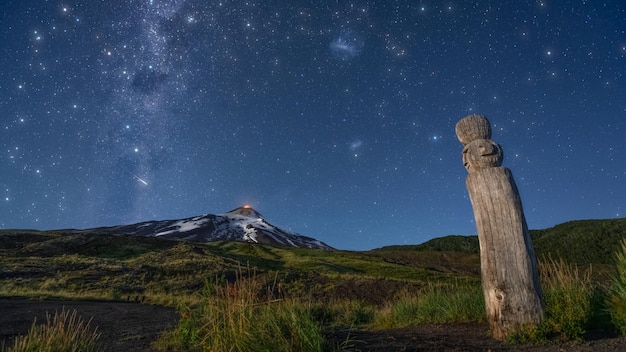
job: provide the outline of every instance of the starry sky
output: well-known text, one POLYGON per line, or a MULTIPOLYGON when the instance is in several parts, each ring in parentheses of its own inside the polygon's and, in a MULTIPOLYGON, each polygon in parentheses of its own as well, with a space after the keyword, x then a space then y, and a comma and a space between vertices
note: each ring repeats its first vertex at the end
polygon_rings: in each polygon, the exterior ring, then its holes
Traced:
POLYGON ((0 228, 85 228, 222 213, 248 203, 274 225, 321 240, 338 249, 362 250, 397 244, 415 244, 446 235, 471 235, 476 233, 461 157, 462 148, 453 131, 457 121, 470 113, 485 114, 492 122, 493 139, 504 148, 504 166, 511 168, 520 191, 529 228, 542 229, 570 220, 626 217, 626 1, 431 0, 348 1, 216 0, 2 0, 0 12, 0 228))

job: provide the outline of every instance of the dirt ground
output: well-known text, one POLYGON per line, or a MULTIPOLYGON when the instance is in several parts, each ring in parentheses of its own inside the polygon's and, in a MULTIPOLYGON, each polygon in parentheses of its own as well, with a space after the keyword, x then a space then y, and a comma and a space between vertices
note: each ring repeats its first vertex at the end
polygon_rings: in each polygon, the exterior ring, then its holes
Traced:
POLYGON ((55 310, 59 312, 64 308, 69 311, 76 310, 78 315, 86 321, 93 317, 91 324, 101 335, 98 341, 104 351, 152 351, 150 344, 157 339, 161 332, 173 328, 177 321, 177 313, 173 308, 136 303, 95 301, 54 301, 50 300, 40 301, 8 299, 0 299, 0 341, 5 340, 5 346, 12 346, 15 336, 26 334, 31 326, 35 316, 38 322, 46 322, 46 311, 54 316, 55 310))
POLYGON ((350 338, 344 351, 359 352, 373 352, 392 351, 415 352, 438 351, 443 352, 508 351, 543 352, 579 352, 596 351, 600 352, 617 351, 626 351, 626 338, 606 338, 583 342, 578 344, 554 344, 528 345, 512 345, 495 341, 489 337, 487 324, 470 324, 422 325, 412 327, 379 331, 338 332, 333 338, 337 342, 346 341, 346 337, 350 338))
MULTIPOLYGON (((92 326, 97 326, 101 336, 98 343, 104 351, 152 351, 150 344, 157 339, 160 333, 175 326, 178 315, 174 309, 138 303, 91 301, 40 301, 9 299, 0 299, 0 341, 5 341, 5 346, 11 346, 16 335, 26 334, 36 316, 39 322, 45 321, 46 311, 52 314, 63 309, 76 310, 79 316, 86 320, 93 317, 92 326)), ((616 351, 626 351, 626 338, 618 338, 599 335, 576 345, 564 344, 532 345, 509 345, 493 341, 488 335, 488 327, 484 324, 454 324, 450 325, 425 325, 407 328, 378 331, 335 331, 329 334, 328 338, 343 347, 343 351, 359 352, 374 351, 518 351, 536 352, 551 351, 557 352, 616 351)))

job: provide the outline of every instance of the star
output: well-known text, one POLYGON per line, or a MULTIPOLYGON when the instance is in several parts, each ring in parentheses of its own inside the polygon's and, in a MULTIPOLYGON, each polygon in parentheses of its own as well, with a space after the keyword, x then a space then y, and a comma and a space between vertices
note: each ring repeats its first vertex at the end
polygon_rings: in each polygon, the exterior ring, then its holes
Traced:
POLYGON ((545 228, 570 220, 623 215, 621 200, 626 199, 624 158, 626 154, 623 65, 626 54, 623 13, 615 0, 603 4, 574 2, 565 9, 541 0, 530 7, 522 1, 503 6, 462 2, 325 3, 324 7, 297 0, 283 6, 261 1, 229 2, 127 0, 108 7, 89 1, 76 8, 65 2, 33 0, 22 6, 7 6, 0 31, 4 55, 0 56, 0 108, 5 118, 0 127, 0 189, 4 189, 0 225, 13 228, 84 228, 222 212, 240 206, 242 199, 260 199, 261 212, 278 225, 283 224, 342 249, 367 249, 400 243, 420 243, 432 237, 476 232, 465 186, 460 144, 451 136, 457 120, 475 111, 491 119, 493 137, 511 157, 503 161, 515 176, 529 214, 527 220, 530 228, 545 228), (354 229, 355 222, 369 235, 365 240, 354 229))

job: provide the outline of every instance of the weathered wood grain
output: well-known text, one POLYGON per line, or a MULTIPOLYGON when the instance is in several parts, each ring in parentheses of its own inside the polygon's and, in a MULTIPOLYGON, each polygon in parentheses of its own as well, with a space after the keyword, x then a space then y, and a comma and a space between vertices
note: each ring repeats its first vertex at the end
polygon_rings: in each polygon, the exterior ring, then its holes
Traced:
POLYGON ((543 317, 543 307, 534 251, 522 208, 521 200, 510 170, 502 167, 480 169, 468 175, 466 182, 474 212, 480 245, 482 286, 485 299, 487 314, 493 337, 499 340, 504 340, 511 334, 519 331, 530 325, 537 325, 543 317))
POLYGON ((531 326, 536 326, 542 320, 544 312, 541 289, 536 264, 536 259, 518 190, 510 170, 500 166, 503 158, 502 148, 490 139, 491 128, 487 119, 479 115, 470 115, 457 123, 456 130, 459 139, 465 147, 463 151, 463 164, 469 172, 466 183, 473 209, 480 244, 482 288, 485 300, 487 317, 494 339, 502 340, 531 326))

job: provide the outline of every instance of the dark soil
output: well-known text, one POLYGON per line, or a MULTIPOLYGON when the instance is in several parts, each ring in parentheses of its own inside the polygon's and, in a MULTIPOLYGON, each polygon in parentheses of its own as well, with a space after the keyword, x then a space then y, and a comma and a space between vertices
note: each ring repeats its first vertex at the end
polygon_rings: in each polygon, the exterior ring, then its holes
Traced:
POLYGON ((171 329, 177 324, 177 313, 173 308, 128 302, 88 301, 54 301, 50 300, 40 301, 8 299, 0 299, 0 341, 5 341, 5 346, 12 346, 15 336, 27 334, 36 316, 37 322, 46 322, 46 312, 53 316, 55 312, 76 310, 78 314, 85 322, 92 318, 91 324, 101 335, 97 344, 105 351, 152 351, 150 344, 157 339, 161 332, 171 329))
MULTIPOLYGON (((91 326, 97 326, 101 335, 98 343, 104 351, 153 351, 150 344, 157 339, 160 333, 175 326, 178 316, 175 309, 138 303, 95 301, 41 301, 10 299, 0 299, 0 341, 5 341, 5 346, 11 346, 16 336, 27 332, 36 316, 38 322, 45 322, 47 312, 51 314, 62 309, 75 310, 85 320, 92 318, 91 326)), ((516 351, 542 352, 546 351, 563 352, 603 351, 626 351, 626 338, 611 338, 600 335, 578 344, 509 345, 492 340, 488 334, 487 324, 449 324, 447 325, 424 325, 406 328, 380 331, 358 331, 340 330, 329 333, 328 340, 343 347, 343 351, 516 351)))
POLYGON ((469 323, 466 324, 424 325, 378 331, 344 331, 336 332, 331 338, 338 343, 342 343, 346 348, 342 351, 361 352, 401 351, 406 352, 439 351, 444 352, 505 351, 546 352, 591 352, 626 351, 626 338, 606 338, 583 342, 576 344, 561 344, 555 343, 514 345, 495 341, 489 337, 487 324, 469 323))

